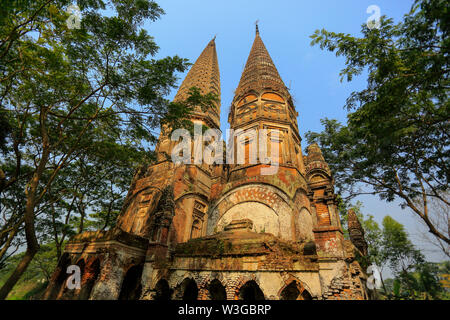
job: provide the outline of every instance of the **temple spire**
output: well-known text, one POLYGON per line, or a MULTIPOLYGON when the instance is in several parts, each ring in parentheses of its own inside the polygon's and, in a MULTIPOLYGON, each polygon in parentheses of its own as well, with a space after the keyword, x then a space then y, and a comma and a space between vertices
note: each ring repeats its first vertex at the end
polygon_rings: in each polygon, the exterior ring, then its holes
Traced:
MULTIPOLYGON (((218 117, 220 114, 220 77, 217 54, 216 49, 215 36, 208 44, 189 71, 186 77, 182 83, 173 101, 181 101, 186 99, 190 88, 195 87, 199 88, 202 94, 213 93, 219 97, 219 100, 216 105, 216 110, 212 110, 214 114, 213 122, 220 126, 220 123, 218 117)), ((203 112, 197 110, 199 114, 203 112)))
POLYGON ((287 94, 289 94, 284 83, 281 78, 260 36, 259 32, 258 21, 256 23, 256 36, 249 55, 237 89, 236 90, 236 96, 241 94, 250 90, 256 90, 258 91, 266 88, 270 88, 274 90, 284 91, 287 94))
POLYGON ((256 35, 259 35, 259 27, 258 23, 259 25, 259 20, 256 20, 255 24, 256 28, 256 35))

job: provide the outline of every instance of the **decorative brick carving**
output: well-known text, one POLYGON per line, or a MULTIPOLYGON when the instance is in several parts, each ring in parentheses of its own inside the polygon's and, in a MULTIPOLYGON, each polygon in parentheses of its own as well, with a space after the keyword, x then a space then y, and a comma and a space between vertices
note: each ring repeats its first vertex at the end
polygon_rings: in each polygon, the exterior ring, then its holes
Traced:
MULTIPOLYGON (((361 280, 364 276, 353 254, 355 246, 364 253, 364 233, 358 221, 349 212, 349 231, 353 244, 344 240, 337 209, 331 172, 317 143, 309 146, 307 155, 303 157, 294 104, 260 36, 258 31, 230 109, 229 121, 232 129, 278 130, 281 134, 278 139, 268 137, 268 142, 277 143, 280 151, 278 172, 273 175, 261 175, 261 168, 267 168, 267 164, 173 164, 167 156, 175 145, 169 139, 167 127, 163 127, 157 147, 157 162, 140 167, 133 178, 116 227, 112 230, 85 233, 73 237, 67 245, 65 256, 70 261, 87 260, 83 282, 91 285, 97 275, 97 267, 92 261, 101 262, 98 278, 92 290, 91 299, 115 299, 119 298, 127 267, 134 265, 144 265, 140 282, 142 289, 141 299, 151 299, 163 296, 181 300, 188 287, 192 298, 206 300, 211 298, 210 283, 217 278, 225 290, 227 299, 241 299, 244 295, 239 292, 246 283, 261 297, 261 293, 267 299, 293 298, 326 299, 363 299, 367 296, 361 280), (165 287, 155 287, 162 279, 165 287)), ((188 73, 175 97, 175 101, 186 100, 189 88, 198 87, 203 94, 214 93, 220 96, 220 80, 215 41, 211 40, 188 73)), ((209 110, 195 109, 191 119, 213 128, 220 128, 220 101, 209 110)), ((59 265, 49 285, 47 298, 57 291, 63 266, 59 265)), ((248 138, 248 143, 258 140, 254 135, 248 138)))

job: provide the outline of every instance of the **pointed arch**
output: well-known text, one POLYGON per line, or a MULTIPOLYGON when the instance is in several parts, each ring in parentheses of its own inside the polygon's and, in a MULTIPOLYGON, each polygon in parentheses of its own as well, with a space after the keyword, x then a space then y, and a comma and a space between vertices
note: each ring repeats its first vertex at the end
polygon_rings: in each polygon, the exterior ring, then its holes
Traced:
POLYGON ((211 301, 212 300, 220 300, 222 301, 227 300, 227 296, 225 288, 222 284, 218 279, 215 279, 209 283, 208 289, 211 301))
POLYGON ((181 284, 181 288, 183 293, 182 300, 187 301, 193 301, 198 300, 198 288, 197 284, 193 278, 185 278, 181 284))
POLYGON ((246 282, 240 289, 238 294, 239 300, 251 301, 260 300, 265 300, 264 294, 263 292, 258 285, 254 280, 253 280, 246 282))
POLYGON ((297 299, 300 295, 300 291, 295 281, 292 281, 289 285, 284 288, 280 295, 280 300, 297 300, 297 299))
POLYGON ((165 300, 169 300, 171 299, 172 291, 166 279, 160 279, 157 283, 155 287, 155 291, 154 300, 162 301, 165 300))
POLYGON ((280 296, 280 300, 312 300, 312 298, 310 294, 299 281, 293 280, 281 290, 280 296))
POLYGON ((137 300, 140 298, 142 286, 141 288, 141 279, 143 267, 142 265, 135 265, 130 267, 126 273, 122 283, 121 290, 119 296, 119 300, 137 300))

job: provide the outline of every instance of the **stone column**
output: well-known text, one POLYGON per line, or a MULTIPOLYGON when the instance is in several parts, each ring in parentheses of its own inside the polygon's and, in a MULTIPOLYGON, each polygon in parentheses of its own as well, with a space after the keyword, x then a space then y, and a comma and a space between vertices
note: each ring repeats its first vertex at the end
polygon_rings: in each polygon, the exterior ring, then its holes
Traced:
POLYGON ((121 287, 124 276, 123 266, 121 262, 118 257, 114 254, 110 254, 106 257, 101 269, 100 274, 98 279, 92 291, 91 295, 90 300, 117 300, 120 294, 121 287))
POLYGON ((153 265, 153 261, 146 261, 144 265, 144 266, 141 279, 142 293, 140 299, 145 300, 151 300, 153 299, 153 295, 155 292, 154 288, 156 284, 156 273, 153 265))

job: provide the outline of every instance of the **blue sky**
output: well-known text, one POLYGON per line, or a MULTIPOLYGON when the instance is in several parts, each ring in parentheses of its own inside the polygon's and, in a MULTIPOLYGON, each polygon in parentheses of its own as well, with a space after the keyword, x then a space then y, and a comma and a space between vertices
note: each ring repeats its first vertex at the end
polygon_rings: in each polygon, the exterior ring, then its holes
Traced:
MULTIPOLYGON (((229 127, 227 121, 229 107, 252 45, 255 33, 255 21, 259 20, 260 34, 283 80, 290 89, 299 115, 298 120, 300 132, 303 138, 306 131, 322 131, 320 119, 327 117, 345 121, 346 113, 343 107, 347 98, 351 92, 360 90, 366 86, 366 76, 361 76, 350 82, 340 82, 339 73, 344 66, 344 58, 335 56, 335 54, 310 45, 310 37, 316 29, 324 28, 329 31, 348 33, 357 36, 361 35, 361 24, 365 23, 371 14, 365 12, 370 5, 377 5, 384 14, 398 22, 411 8, 413 0, 351 0, 337 1, 327 0, 309 1, 287 0, 272 1, 266 0, 217 1, 199 0, 163 0, 157 1, 166 13, 161 19, 145 26, 161 48, 157 57, 177 55, 194 62, 209 41, 217 34, 216 42, 221 76, 222 105, 221 110, 221 126, 223 131, 229 127)), ((408 210, 402 210, 396 202, 388 204, 374 196, 365 196, 358 199, 364 203, 363 212, 372 214, 380 224, 386 213, 404 224, 418 246, 424 249, 429 248, 413 236, 418 231, 418 222, 408 210)), ((442 260, 442 255, 425 252, 430 260, 437 261, 442 260)), ((186 74, 181 74, 179 84, 186 74)), ((304 139, 303 148, 307 145, 304 139)))

